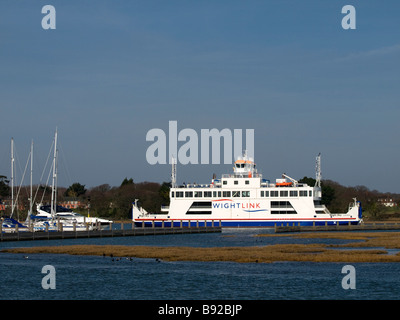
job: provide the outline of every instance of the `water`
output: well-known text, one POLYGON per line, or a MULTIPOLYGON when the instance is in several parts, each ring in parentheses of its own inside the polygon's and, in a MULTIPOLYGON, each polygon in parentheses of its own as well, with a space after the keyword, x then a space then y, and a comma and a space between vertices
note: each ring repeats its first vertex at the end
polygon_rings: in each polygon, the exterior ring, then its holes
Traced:
MULTIPOLYGON (((337 299, 341 300, 358 299, 400 299, 400 263, 352 263, 356 270, 356 289, 342 289, 342 280, 345 275, 340 272, 345 263, 279 262, 267 264, 260 263, 208 262, 159 262, 154 259, 131 259, 122 258, 118 261, 109 257, 36 254, 31 255, 0 253, 0 272, 1 278, 0 299, 30 299, 95 300, 99 299, 116 300, 228 300, 312 299, 337 299), (42 280, 45 275, 40 272, 45 265, 53 265, 56 271, 56 289, 42 289, 42 280)), ((47 245, 91 244, 146 245, 177 245, 210 247, 215 246, 245 246, 264 245, 276 243, 314 243, 345 243, 345 240, 319 239, 296 239, 285 237, 253 237, 261 230, 229 230, 222 233, 131 237, 54 240, 1 243, 0 248, 47 245)))

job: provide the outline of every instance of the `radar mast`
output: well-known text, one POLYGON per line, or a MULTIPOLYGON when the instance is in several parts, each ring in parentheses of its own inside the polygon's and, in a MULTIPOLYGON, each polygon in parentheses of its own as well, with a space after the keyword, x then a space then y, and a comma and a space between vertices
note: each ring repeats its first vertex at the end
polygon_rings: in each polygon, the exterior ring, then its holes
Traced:
POLYGON ((176 160, 174 156, 172 156, 171 163, 172 168, 171 173, 171 186, 172 188, 176 188, 176 160))
POLYGON ((320 152, 316 158, 316 180, 315 187, 321 187, 321 154, 320 152))

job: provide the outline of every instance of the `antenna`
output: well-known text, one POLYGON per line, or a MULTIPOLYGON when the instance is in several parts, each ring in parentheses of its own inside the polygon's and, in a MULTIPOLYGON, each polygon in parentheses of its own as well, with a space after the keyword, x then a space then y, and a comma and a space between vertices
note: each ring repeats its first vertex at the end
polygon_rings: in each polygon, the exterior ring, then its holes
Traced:
POLYGON ((172 169, 171 174, 171 186, 172 188, 176 188, 176 160, 174 156, 172 154, 171 164, 172 168, 170 169, 172 169))
POLYGON ((320 152, 316 158, 316 181, 315 186, 320 188, 321 186, 321 154, 320 152))

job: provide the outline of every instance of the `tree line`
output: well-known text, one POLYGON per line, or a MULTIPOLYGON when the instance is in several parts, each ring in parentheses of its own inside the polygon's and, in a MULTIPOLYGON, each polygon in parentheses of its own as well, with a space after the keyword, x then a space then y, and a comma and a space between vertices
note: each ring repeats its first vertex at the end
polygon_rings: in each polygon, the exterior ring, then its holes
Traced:
MULTIPOLYGON (((57 190, 57 203, 61 203, 70 200, 79 201, 80 207, 73 210, 80 213, 107 218, 111 218, 115 220, 122 219, 131 219, 131 214, 132 204, 135 199, 139 199, 138 204, 144 208, 149 212, 159 212, 162 205, 169 205, 169 193, 170 183, 141 182, 135 183, 132 178, 129 179, 125 178, 122 182, 120 186, 111 186, 108 184, 104 184, 88 189, 83 185, 77 182, 66 188, 61 186, 57 190)), ((23 186, 19 196, 16 217, 23 221, 26 218, 29 207, 29 186, 23 186)), ((36 203, 50 204, 51 187, 47 186, 33 186, 34 192, 36 194, 34 208, 36 208, 36 203)), ((8 186, 9 182, 5 176, 0 176, 0 203, 11 204, 11 188, 8 186)), ((0 214, 4 216, 9 216, 12 211, 9 204, 5 211, 0 214)), ((14 195, 16 194, 15 188, 14 195)))
MULTIPOLYGON (((353 201, 354 198, 361 202, 364 218, 378 220, 387 218, 391 216, 398 218, 400 217, 400 209, 395 208, 395 210, 384 206, 380 200, 385 199, 393 199, 394 204, 399 207, 400 203, 400 194, 392 193, 383 193, 376 190, 371 190, 364 186, 359 185, 357 186, 344 186, 332 180, 321 180, 322 196, 322 204, 326 205, 330 212, 337 213, 342 213, 347 212, 349 204, 353 201)), ((311 186, 315 186, 315 179, 306 177, 298 181, 303 182, 311 186)))
MULTIPOLYGON (((158 213, 161 209, 161 205, 169 205, 169 190, 172 185, 168 182, 159 183, 153 182, 134 182, 132 178, 125 178, 122 182, 120 186, 111 186, 108 184, 104 184, 87 189, 81 184, 77 182, 66 188, 58 188, 57 203, 69 200, 78 200, 81 206, 75 211, 93 216, 108 218, 116 220, 121 219, 130 219, 131 215, 132 203, 137 199, 140 206, 148 211, 158 213)), ((400 199, 400 194, 388 193, 384 193, 374 190, 370 190, 364 186, 347 187, 330 180, 322 180, 321 184, 323 197, 322 202, 332 212, 338 213, 347 211, 349 203, 355 198, 362 202, 363 210, 370 217, 375 219, 384 218, 388 211, 388 209, 382 205, 379 199, 392 198, 397 204, 400 199)), ((29 187, 25 185, 19 196, 18 208, 19 212, 18 216, 20 220, 25 219, 29 206, 29 187)), ((0 175, 0 203, 10 202, 10 196, 11 194, 8 177, 0 175)), ((50 203, 50 192, 51 188, 47 186, 35 187, 35 202, 50 203)), ((315 179, 307 177, 303 177, 299 182, 306 183, 311 186, 315 186, 315 179)), ((10 210, 9 205, 5 212, 2 212, 3 215, 10 215, 10 210)))

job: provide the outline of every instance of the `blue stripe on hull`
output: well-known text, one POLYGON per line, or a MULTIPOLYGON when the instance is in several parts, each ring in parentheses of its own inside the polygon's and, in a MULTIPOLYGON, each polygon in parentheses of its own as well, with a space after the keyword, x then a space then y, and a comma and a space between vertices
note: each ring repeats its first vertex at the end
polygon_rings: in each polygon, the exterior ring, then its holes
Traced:
MULTIPOLYGON (((359 221, 305 221, 299 221, 295 222, 289 221, 231 221, 221 221, 221 226, 219 220, 215 220, 214 224, 210 221, 206 222, 207 227, 215 226, 228 227, 264 227, 287 226, 321 226, 328 225, 330 226, 339 224, 340 225, 347 225, 351 222, 351 225, 355 225, 359 224, 359 221)), ((189 227, 187 226, 196 227, 197 225, 200 227, 205 227, 205 222, 203 221, 198 221, 198 225, 196 221, 182 221, 182 223, 179 221, 173 221, 173 227, 189 227)), ((163 225, 161 221, 154 221, 154 227, 172 227, 172 221, 165 221, 163 225)), ((144 221, 145 227, 152 227, 153 225, 152 221, 144 221)), ((135 222, 135 227, 143 227, 142 222, 135 222)))

